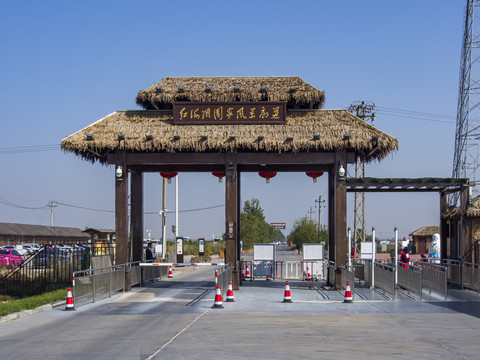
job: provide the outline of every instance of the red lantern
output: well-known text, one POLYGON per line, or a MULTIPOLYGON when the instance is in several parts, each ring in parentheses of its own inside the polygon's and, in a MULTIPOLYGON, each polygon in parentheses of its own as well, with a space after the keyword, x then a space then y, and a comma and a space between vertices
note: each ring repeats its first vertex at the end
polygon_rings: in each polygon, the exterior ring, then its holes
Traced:
POLYGON ((312 178, 313 178, 313 182, 315 183, 317 182, 317 178, 322 176, 324 173, 325 172, 321 172, 309 171, 311 172, 306 172, 306 175, 312 178))
POLYGON ((167 179, 168 184, 172 183, 171 182, 171 179, 177 176, 178 174, 178 172, 160 172, 160 174, 162 177, 167 179))
POLYGON ((222 178, 226 176, 226 173, 224 172, 212 172, 212 176, 213 175, 219 178, 219 183, 222 183, 222 178))
POLYGON ((268 184, 269 183, 271 178, 275 177, 277 174, 277 172, 275 171, 262 171, 258 172, 259 176, 266 179, 266 183, 268 184))

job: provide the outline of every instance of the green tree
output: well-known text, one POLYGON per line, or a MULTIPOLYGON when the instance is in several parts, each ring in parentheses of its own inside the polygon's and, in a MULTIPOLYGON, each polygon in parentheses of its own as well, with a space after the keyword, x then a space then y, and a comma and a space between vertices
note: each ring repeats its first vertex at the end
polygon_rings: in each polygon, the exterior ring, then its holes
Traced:
POLYGON ((295 221, 293 229, 287 238, 289 242, 290 240, 293 246, 297 247, 300 246, 304 243, 327 243, 328 237, 328 233, 325 229, 321 229, 319 233, 317 225, 313 220, 309 220, 306 216, 295 221))
POLYGON ((243 243, 243 248, 246 250, 253 248, 253 245, 257 243, 267 243, 271 241, 275 241, 277 235, 274 230, 265 220, 264 214, 258 199, 253 198, 253 199, 249 201, 247 200, 244 205, 243 211, 240 216, 241 217, 240 230, 240 238, 243 243))

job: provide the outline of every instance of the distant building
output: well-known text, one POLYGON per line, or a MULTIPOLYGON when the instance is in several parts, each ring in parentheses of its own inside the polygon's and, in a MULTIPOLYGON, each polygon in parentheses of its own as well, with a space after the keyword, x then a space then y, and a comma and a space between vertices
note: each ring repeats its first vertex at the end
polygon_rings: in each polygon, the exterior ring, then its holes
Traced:
POLYGON ((89 235, 92 243, 99 242, 106 242, 104 243, 113 242, 115 239, 115 230, 109 229, 92 228, 88 228, 83 231, 89 235))
POLYGON ((0 246, 7 245, 17 245, 27 243, 47 244, 88 243, 90 236, 78 228, 66 227, 35 225, 11 223, 0 223, 0 246))
POLYGON ((433 226, 424 226, 417 230, 416 230, 408 235, 412 237, 413 247, 414 248, 410 249, 412 254, 428 253, 428 249, 432 240, 433 234, 437 233, 440 234, 440 226, 435 225, 433 226))

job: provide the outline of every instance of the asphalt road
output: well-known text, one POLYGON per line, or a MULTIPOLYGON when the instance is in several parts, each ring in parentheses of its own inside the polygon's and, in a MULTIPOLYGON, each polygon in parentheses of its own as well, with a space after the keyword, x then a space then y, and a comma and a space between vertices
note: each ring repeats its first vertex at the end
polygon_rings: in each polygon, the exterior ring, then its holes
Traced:
POLYGON ((322 289, 319 283, 291 282, 292 303, 283 303, 284 282, 262 281, 246 282, 235 294, 236 303, 224 303, 224 309, 212 309, 214 298, 214 267, 204 267, 199 270, 185 269, 183 273, 174 272, 175 277, 93 304, 78 306, 76 311, 68 312, 60 308, 0 324, 0 356, 1 360, 40 359, 149 359, 285 359, 289 358, 302 359, 479 359, 478 335, 480 328, 480 301, 477 295, 471 292, 451 291, 447 303, 432 295, 422 302, 405 295, 392 302, 374 290, 362 289, 362 296, 357 296, 354 303, 344 304, 341 292, 322 289))

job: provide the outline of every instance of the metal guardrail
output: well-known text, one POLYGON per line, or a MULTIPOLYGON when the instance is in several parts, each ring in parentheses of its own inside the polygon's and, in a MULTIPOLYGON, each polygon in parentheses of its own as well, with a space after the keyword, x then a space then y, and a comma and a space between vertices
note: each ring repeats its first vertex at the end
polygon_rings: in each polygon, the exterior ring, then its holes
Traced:
POLYGON ((444 259, 443 261, 443 265, 447 267, 447 281, 451 283, 452 284, 461 285, 462 281, 462 277, 461 264, 459 260, 448 259, 444 259))
POLYGON ((354 302, 355 298, 355 270, 353 266, 343 265, 341 268, 342 272, 341 273, 341 283, 342 289, 346 289, 347 282, 349 284, 351 293, 352 295, 352 299, 354 302))
POLYGON ((106 296, 111 296, 113 292, 125 289, 125 265, 118 265, 109 267, 87 270, 77 271, 73 273, 74 278, 73 287, 73 296, 75 303, 89 301, 91 298, 94 303, 99 297, 106 296))
POLYGON ((374 266, 375 275, 374 277, 375 281, 374 286, 382 289, 384 294, 387 292, 392 296, 393 300, 395 299, 395 269, 393 266, 376 262, 375 261, 374 266))
POLYGON ((425 287, 429 289, 429 294, 433 290, 443 295, 446 301, 447 299, 447 268, 443 266, 425 262, 426 263, 418 262, 417 265, 421 266, 422 270, 421 272, 422 282, 422 287, 425 287))
POLYGON ((331 261, 329 261, 328 264, 328 282, 330 285, 335 284, 335 270, 336 272, 335 262, 331 261))
POLYGON ((462 268, 462 288, 468 288, 474 290, 476 290, 479 295, 480 293, 480 264, 465 262, 462 268))
POLYGON ((232 281, 232 277, 233 267, 232 267, 228 265, 225 265, 215 270, 217 274, 216 279, 216 285, 220 285, 220 290, 223 298, 226 293, 227 293, 228 287, 229 282, 232 281))
POLYGON ((398 280, 398 285, 406 289, 410 292, 416 293, 422 301, 422 284, 421 267, 414 265, 410 264, 406 264, 399 262, 398 268, 397 270, 398 272, 397 276, 398 280))

